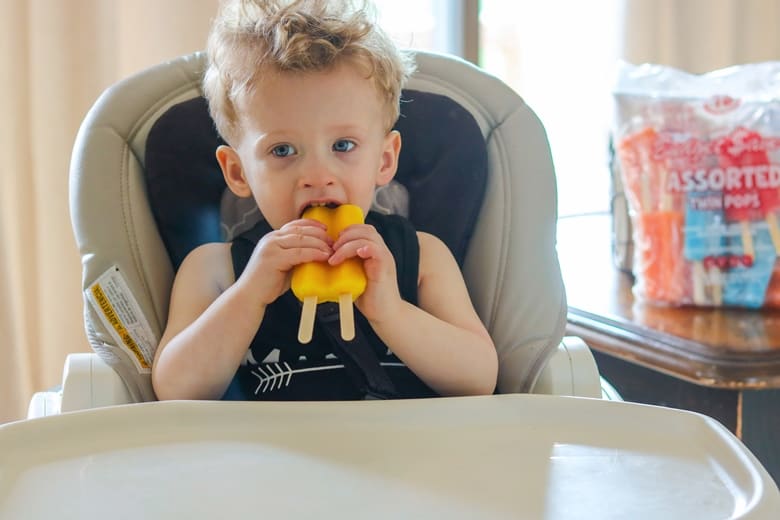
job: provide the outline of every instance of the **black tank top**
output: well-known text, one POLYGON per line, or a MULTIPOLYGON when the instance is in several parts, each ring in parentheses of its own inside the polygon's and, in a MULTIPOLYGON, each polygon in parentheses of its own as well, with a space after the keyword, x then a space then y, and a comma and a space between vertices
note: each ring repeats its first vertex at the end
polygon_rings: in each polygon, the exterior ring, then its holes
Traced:
MULTIPOLYGON (((312 341, 306 345, 298 343, 297 334, 302 305, 290 290, 267 307, 260 327, 223 399, 234 400, 344 400, 364 399, 365 395, 348 374, 344 363, 322 325, 316 322, 312 341)), ((417 305, 417 283, 419 264, 419 245, 415 230, 407 220, 397 215, 384 215, 369 211, 366 222, 375 226, 387 245, 395 260, 400 297, 413 304, 417 305)), ((375 333, 364 316, 355 308, 355 326, 362 332, 363 344, 355 344, 358 340, 347 343, 348 348, 371 348, 395 387, 398 397, 404 398, 436 396, 435 392, 426 385, 391 352, 375 333)), ((241 275, 257 243, 271 228, 264 220, 254 227, 235 238, 231 247, 233 266, 236 279, 241 275)), ((318 312, 332 313, 335 303, 318 304, 318 312)))

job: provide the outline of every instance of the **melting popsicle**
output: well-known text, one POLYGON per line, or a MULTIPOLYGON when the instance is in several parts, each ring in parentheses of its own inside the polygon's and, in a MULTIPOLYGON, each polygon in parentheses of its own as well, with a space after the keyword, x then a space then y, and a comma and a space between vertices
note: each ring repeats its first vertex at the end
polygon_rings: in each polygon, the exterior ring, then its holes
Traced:
MULTIPOLYGON (((291 281, 291 288, 296 297, 303 302, 303 306, 297 339, 302 343, 308 343, 312 337, 317 303, 338 301, 341 337, 345 340, 352 340, 355 336, 353 303, 366 289, 366 279, 361 260, 357 258, 351 258, 334 267, 324 262, 310 262, 296 266, 293 271, 291 281)), ((310 207, 303 213, 303 218, 313 219, 326 225, 328 236, 335 241, 342 230, 351 225, 364 223, 364 216, 360 207, 348 203, 334 208, 320 206, 310 207)))

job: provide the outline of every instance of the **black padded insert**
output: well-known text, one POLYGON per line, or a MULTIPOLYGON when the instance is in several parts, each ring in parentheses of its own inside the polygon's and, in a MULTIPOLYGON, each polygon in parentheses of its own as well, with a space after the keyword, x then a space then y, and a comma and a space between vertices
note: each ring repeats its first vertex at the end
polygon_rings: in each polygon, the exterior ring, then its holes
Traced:
MULTIPOLYGON (((409 193, 409 218, 418 230, 436 235, 451 249, 458 263, 462 264, 484 194, 487 176, 487 154, 485 142, 477 123, 468 111, 448 97, 414 90, 403 90, 401 116, 395 126, 402 136, 402 146, 396 180, 405 186, 409 193)), ((175 269, 192 249, 204 243, 220 241, 220 200, 226 185, 215 157, 215 149, 224 142, 218 134, 209 115, 205 98, 199 97, 173 106, 158 119, 150 131, 145 151, 147 194, 161 235, 175 269)))

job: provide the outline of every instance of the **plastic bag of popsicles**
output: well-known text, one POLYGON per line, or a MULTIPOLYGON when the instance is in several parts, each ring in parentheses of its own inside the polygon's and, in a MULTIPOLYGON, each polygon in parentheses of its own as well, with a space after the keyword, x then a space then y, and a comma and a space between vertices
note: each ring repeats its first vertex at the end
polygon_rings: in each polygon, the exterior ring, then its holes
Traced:
POLYGON ((614 95, 616 104, 614 136, 616 152, 629 204, 630 217, 633 226, 635 293, 641 299, 658 304, 743 307, 747 308, 780 307, 780 77, 780 61, 743 65, 697 75, 664 66, 620 64, 614 95))

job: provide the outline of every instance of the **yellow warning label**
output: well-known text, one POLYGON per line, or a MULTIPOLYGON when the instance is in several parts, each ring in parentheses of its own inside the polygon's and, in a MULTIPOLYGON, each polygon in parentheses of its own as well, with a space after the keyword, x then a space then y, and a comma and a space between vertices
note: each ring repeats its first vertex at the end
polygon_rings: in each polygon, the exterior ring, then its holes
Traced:
POLYGON ((118 317, 116 312, 99 284, 95 284, 91 289, 94 298, 105 316, 107 320, 116 331, 123 342, 133 353, 142 367, 146 369, 150 368, 143 355, 140 349, 118 317))

